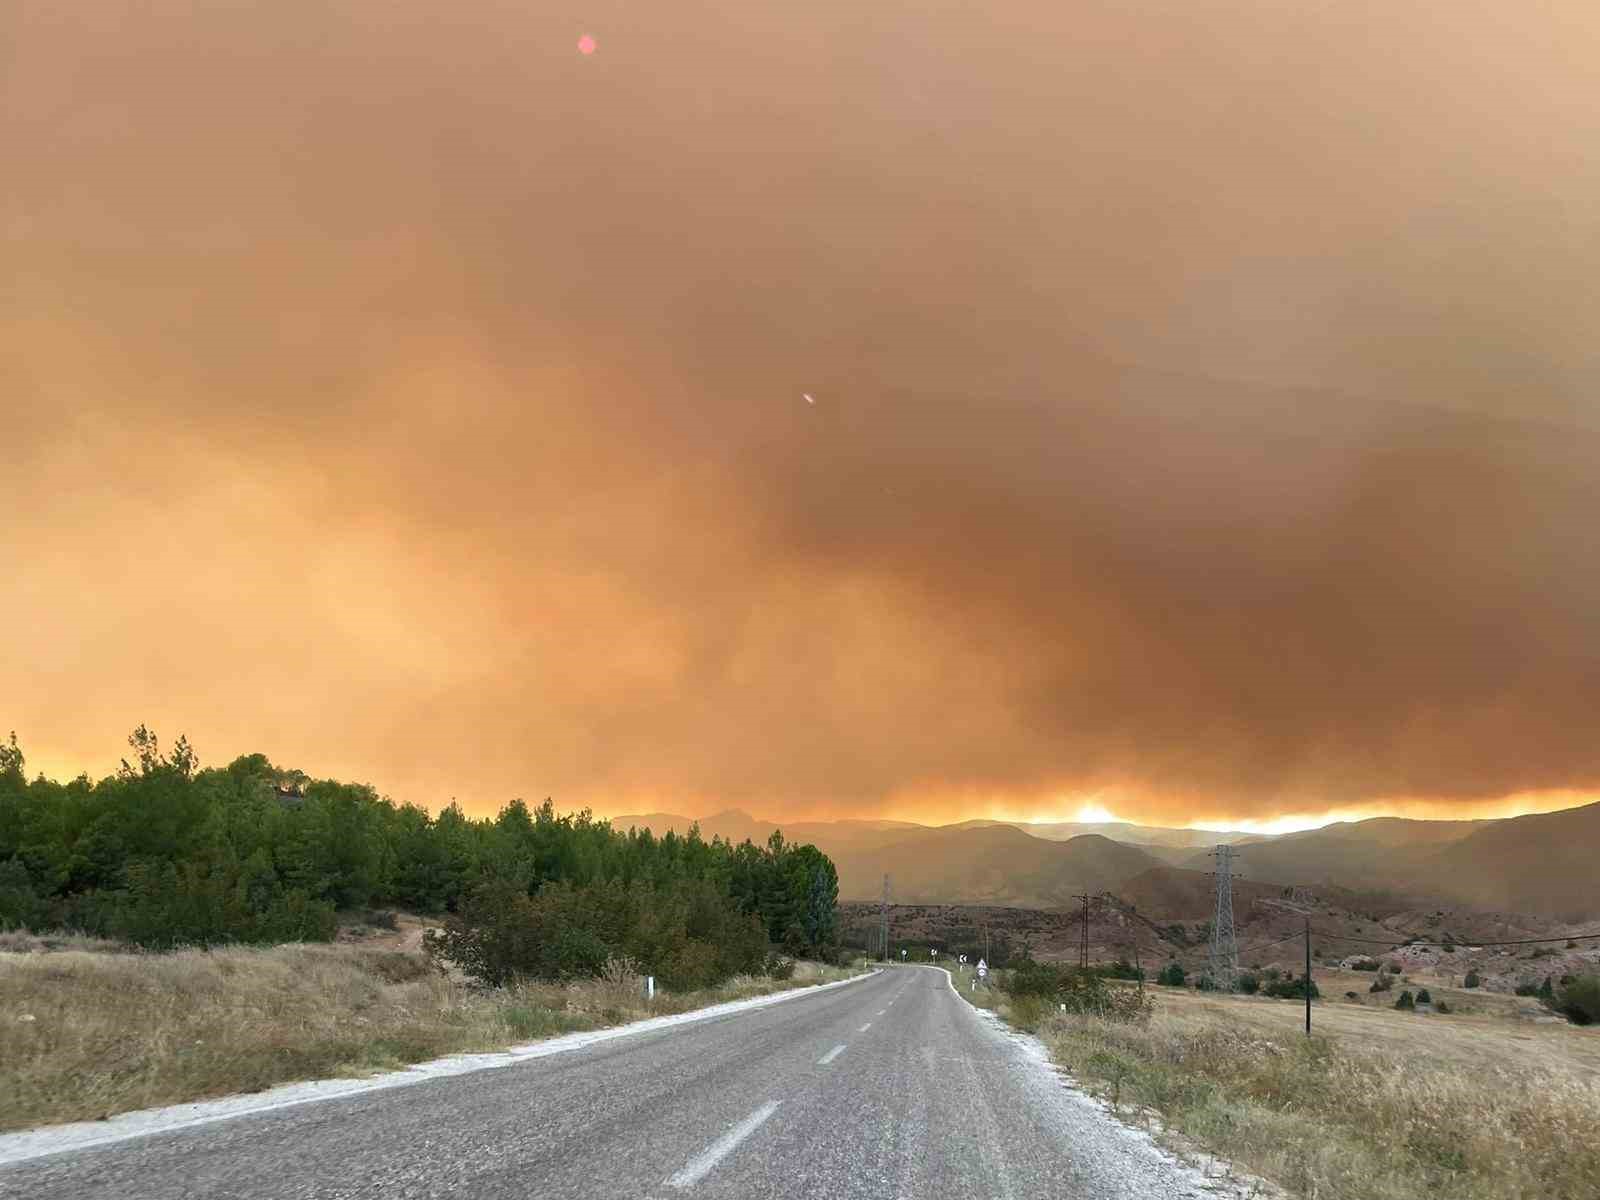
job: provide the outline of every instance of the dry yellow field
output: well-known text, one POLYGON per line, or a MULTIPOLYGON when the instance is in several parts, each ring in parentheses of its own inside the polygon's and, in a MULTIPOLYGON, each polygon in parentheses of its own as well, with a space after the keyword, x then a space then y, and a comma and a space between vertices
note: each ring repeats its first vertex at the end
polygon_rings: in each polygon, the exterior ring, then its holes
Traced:
POLYGON ((1410 982, 1473 1012, 1432 1016, 1393 1009, 1402 981, 1388 994, 1366 994, 1372 974, 1328 972, 1317 975, 1318 986, 1335 997, 1313 1004, 1313 1037, 1303 1035, 1304 1003, 1153 987, 1154 1011, 1148 1020, 1124 1022, 1059 1013, 996 990, 970 998, 1039 1035, 1057 1064, 1082 1086, 1106 1099, 1124 1120, 1150 1126, 1180 1149, 1204 1151, 1308 1200, 1415 1200, 1432 1195, 1458 1200, 1596 1200, 1600 1195, 1600 1031, 1540 1019, 1535 1001, 1443 987, 1421 976, 1410 982), (1364 1004, 1344 1000, 1344 991, 1357 991, 1364 1004))
MULTIPOLYGON (((1424 1056, 1433 1062, 1554 1071, 1593 1081, 1600 1080, 1600 1027, 1580 1028, 1543 1012, 1536 1000, 1442 987, 1417 976, 1410 985, 1397 983, 1391 993, 1367 994, 1371 973, 1316 973, 1316 981, 1325 998, 1313 1004, 1313 1033, 1350 1049, 1424 1056), (1402 987, 1428 987, 1435 1001, 1443 997, 1453 1010, 1449 1015, 1402 1013, 1392 1007, 1402 987), (1358 991, 1362 1004, 1343 1000, 1345 991, 1358 991)), ((1161 1011, 1254 1028, 1273 1035, 1303 1032, 1304 1005, 1297 1002, 1154 988, 1161 1011)))
POLYGON ((0 1130, 106 1117, 119 1112, 255 1090, 281 1083, 390 1069, 450 1053, 491 1050, 556 1034, 599 1027, 845 977, 849 970, 798 962, 792 979, 738 978, 718 989, 644 999, 641 979, 618 972, 611 979, 484 990, 438 972, 419 953, 378 945, 325 944, 128 954, 85 939, 55 939, 63 948, 41 951, 42 940, 11 934, 0 946, 0 1130))

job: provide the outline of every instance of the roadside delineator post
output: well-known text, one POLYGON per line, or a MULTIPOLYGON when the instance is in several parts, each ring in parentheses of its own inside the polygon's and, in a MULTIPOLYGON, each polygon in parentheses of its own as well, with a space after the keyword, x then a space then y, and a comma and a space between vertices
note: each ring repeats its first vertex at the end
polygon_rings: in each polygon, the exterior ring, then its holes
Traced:
POLYGON ((646 992, 647 1000, 653 1001, 655 990, 655 986, 654 975, 646 977, 646 992))

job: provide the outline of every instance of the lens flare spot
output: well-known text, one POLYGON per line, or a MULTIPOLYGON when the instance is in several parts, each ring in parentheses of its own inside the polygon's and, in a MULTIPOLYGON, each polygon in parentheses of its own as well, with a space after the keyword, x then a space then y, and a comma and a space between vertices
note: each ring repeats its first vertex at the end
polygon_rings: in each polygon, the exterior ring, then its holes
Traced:
POLYGON ((597 43, 595 38, 588 34, 584 34, 578 40, 577 47, 580 53, 586 56, 593 54, 597 48, 597 43))

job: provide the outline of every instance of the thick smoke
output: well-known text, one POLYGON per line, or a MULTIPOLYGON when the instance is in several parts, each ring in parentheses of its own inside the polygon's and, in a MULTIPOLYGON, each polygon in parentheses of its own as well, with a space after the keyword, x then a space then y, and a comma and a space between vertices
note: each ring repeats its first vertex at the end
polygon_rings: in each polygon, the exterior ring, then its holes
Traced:
POLYGON ((1591 102, 1600 17, 1578 0, 1529 12, 1485 4, 1021 3, 1015 5, 640 3, 434 5, 353 0, 326 6, 28 5, 5 15, 0 223, 12 285, 0 293, 1 692, 35 766, 105 770, 134 722, 187 732, 214 760, 255 748, 315 771, 365 777, 401 798, 489 805, 519 792, 621 809, 749 806, 767 813, 1066 813, 1091 794, 1144 819, 1256 818, 1413 801, 1442 814, 1517 793, 1600 787, 1600 598, 1593 280, 1600 275, 1600 110, 1591 102))

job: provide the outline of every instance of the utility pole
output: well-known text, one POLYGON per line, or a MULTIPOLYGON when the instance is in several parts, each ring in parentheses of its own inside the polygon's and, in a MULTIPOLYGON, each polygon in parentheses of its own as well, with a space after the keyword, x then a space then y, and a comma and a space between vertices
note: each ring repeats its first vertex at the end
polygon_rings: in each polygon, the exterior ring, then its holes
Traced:
POLYGON ((1142 1000, 1144 993, 1144 981, 1140 959, 1140 940, 1136 906, 1130 906, 1130 912, 1133 918, 1134 962, 1136 972, 1138 992, 1142 1000))
POLYGON ((1235 989, 1238 964, 1237 946, 1234 927, 1232 892, 1231 887, 1233 858, 1236 852, 1234 846, 1223 844, 1216 847, 1214 854, 1217 864, 1215 875, 1215 910, 1212 926, 1208 971, 1213 984, 1219 990, 1231 992, 1235 989))
POLYGON ((1305 949, 1305 1031, 1307 1036, 1311 1036, 1312 1012, 1311 944, 1309 919, 1307 915, 1304 925, 1305 949))
POLYGON ((1079 900, 1082 906, 1082 926, 1080 944, 1080 954, 1079 963, 1080 969, 1087 970, 1089 966, 1089 906, 1090 896, 1086 893, 1074 894, 1073 898, 1079 900))
POLYGON ((880 910, 880 942, 882 957, 882 961, 887 962, 889 957, 889 905, 891 885, 890 874, 886 873, 883 878, 882 894, 880 910))

